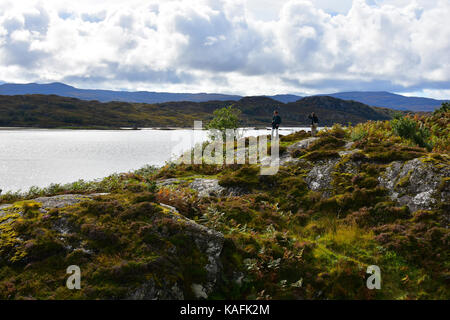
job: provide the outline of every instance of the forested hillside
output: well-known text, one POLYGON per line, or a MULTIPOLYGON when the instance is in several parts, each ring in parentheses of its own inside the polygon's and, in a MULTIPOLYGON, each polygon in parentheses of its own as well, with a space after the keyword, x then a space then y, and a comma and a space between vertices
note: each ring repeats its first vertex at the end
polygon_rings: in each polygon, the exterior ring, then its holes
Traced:
POLYGON ((348 122, 358 123, 370 120, 386 120, 391 118, 392 110, 372 107, 353 101, 347 101, 325 96, 310 97, 304 98, 296 102, 285 104, 267 97, 246 97, 236 101, 182 102, 173 102, 157 104, 149 104, 118 102, 103 103, 96 101, 88 101, 52 95, 20 95, 16 96, 0 96, 0 126, 53 128, 58 127, 87 128, 152 127, 191 127, 194 120, 210 121, 214 110, 230 105, 234 105, 242 111, 241 126, 265 126, 270 125, 273 110, 278 109, 283 119, 283 126, 299 126, 309 124, 308 115, 314 111, 320 119, 320 125, 331 125, 335 123, 347 124, 348 122))

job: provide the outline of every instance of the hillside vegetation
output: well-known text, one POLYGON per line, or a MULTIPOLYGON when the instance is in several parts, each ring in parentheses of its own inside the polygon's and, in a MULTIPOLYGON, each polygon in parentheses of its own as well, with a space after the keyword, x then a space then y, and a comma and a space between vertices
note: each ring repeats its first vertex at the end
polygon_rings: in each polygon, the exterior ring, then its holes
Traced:
POLYGON ((236 102, 232 101, 214 101, 198 103, 192 102, 175 102, 156 104, 148 104, 117 102, 101 103, 97 101, 87 101, 51 95, 25 95, 21 96, 0 96, 0 126, 55 128, 53 127, 84 128, 154 127, 192 127, 195 119, 207 122, 212 119, 214 110, 227 106, 233 105, 242 111, 241 126, 269 126, 275 109, 279 110, 282 117, 284 126, 298 126, 310 124, 307 117, 313 110, 319 117, 321 125, 331 125, 335 123, 346 124, 350 122, 355 124, 369 120, 382 120, 391 119, 392 111, 388 109, 373 108, 358 102, 341 100, 330 97, 308 97, 293 103, 284 104, 266 97, 246 97, 236 102))
POLYGON ((355 299, 449 299, 450 184, 449 111, 445 106, 435 114, 414 119, 397 117, 396 121, 371 121, 352 127, 337 126, 322 131, 316 139, 301 131, 281 138, 281 168, 275 176, 260 176, 258 165, 192 165, 169 163, 162 168, 145 168, 132 173, 112 175, 99 182, 78 182, 64 186, 54 185, 46 189, 33 188, 27 195, 6 194, 1 197, 0 216, 0 299, 7 299, 355 299), (77 264, 82 270, 81 290, 69 290, 65 287, 66 267, 77 264), (382 285, 380 290, 368 290, 366 269, 370 264, 381 268, 382 285), (425 132, 418 141, 405 127, 419 128, 425 132), (66 194, 65 198, 36 198, 66 194), (80 194, 90 194, 88 199, 80 194))

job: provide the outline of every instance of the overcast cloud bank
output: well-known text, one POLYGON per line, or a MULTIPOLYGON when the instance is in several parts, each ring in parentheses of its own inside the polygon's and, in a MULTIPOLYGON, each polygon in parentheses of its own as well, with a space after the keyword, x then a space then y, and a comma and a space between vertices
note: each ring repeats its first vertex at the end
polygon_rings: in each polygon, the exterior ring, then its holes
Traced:
POLYGON ((173 1, 133 1, 122 4, 118 1, 95 1, 94 5, 86 1, 16 1, 0 0, 0 80, 10 82, 44 82, 59 81, 86 88, 91 88, 191 92, 215 92, 239 94, 313 93, 352 90, 383 90, 399 92, 421 92, 425 95, 440 98, 450 98, 450 2, 446 0, 384 1, 372 1, 354 0, 352 6, 340 12, 323 9, 325 1, 281 1, 272 19, 262 13, 256 14, 252 2, 234 1, 195 0, 173 1))

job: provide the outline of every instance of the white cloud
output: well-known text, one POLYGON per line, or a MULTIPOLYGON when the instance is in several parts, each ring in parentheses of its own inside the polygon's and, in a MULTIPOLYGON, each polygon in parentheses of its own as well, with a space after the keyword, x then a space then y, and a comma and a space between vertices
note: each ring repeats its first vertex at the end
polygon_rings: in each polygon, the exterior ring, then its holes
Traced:
POLYGON ((376 0, 364 1, 294 0, 266 1, 208 0, 128 1, 125 6, 120 0, 98 1, 78 0, 76 4, 72 1, 57 0, 37 1, 18 1, 0 0, 0 80, 11 82, 32 82, 62 81, 82 87, 166 91, 209 91, 245 94, 298 93, 310 93, 346 90, 387 90, 399 92, 423 92, 427 94, 448 94, 450 85, 450 27, 447 22, 450 12, 450 3, 445 0, 420 0, 410 1, 376 0))

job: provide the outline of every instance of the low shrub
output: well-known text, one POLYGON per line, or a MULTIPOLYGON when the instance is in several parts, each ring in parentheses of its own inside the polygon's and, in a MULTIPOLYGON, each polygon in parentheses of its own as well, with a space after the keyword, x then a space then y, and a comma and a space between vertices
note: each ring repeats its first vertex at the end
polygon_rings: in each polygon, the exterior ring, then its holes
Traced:
POLYGON ((335 137, 336 136, 325 136, 314 142, 308 149, 308 151, 313 151, 321 149, 328 150, 335 150, 341 148, 347 143, 343 140, 335 137))
POLYGON ((219 185, 226 187, 236 187, 252 189, 259 185, 259 171, 260 169, 256 166, 251 166, 245 165, 236 171, 226 175, 222 176, 219 180, 219 185))
POLYGON ((292 142, 301 140, 309 137, 310 135, 309 133, 303 130, 284 136, 280 136, 280 141, 285 142, 292 142))
POLYGON ((304 158, 311 161, 315 161, 327 159, 332 158, 339 158, 340 156, 338 152, 330 150, 317 150, 319 151, 314 151, 310 152, 303 156, 303 158, 304 158))
POLYGON ((425 127, 421 127, 414 119, 408 116, 397 115, 391 122, 394 133, 401 137, 409 140, 421 147, 427 148, 428 150, 432 150, 432 146, 429 140, 431 135, 429 130, 425 127))

